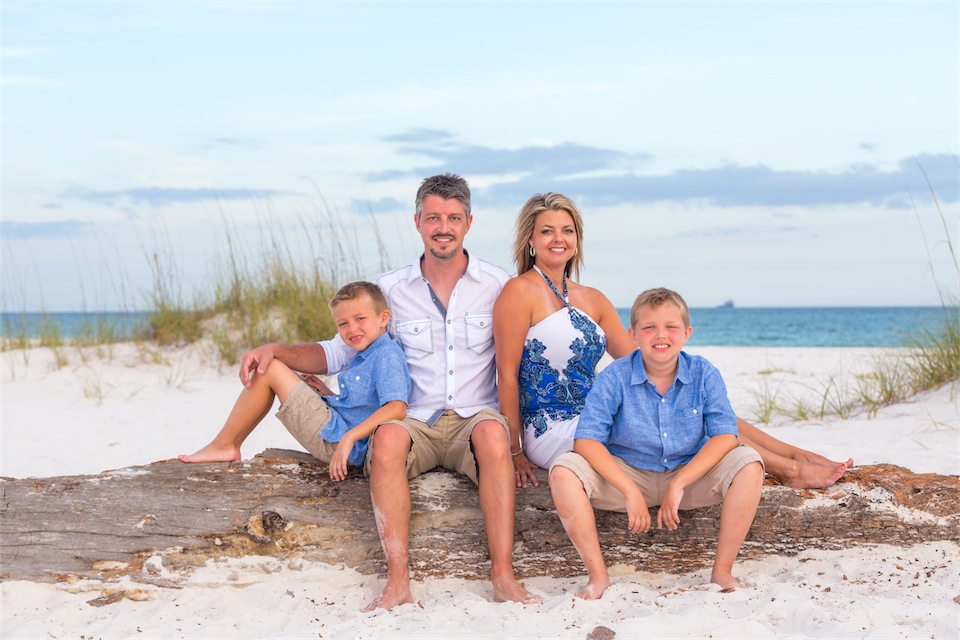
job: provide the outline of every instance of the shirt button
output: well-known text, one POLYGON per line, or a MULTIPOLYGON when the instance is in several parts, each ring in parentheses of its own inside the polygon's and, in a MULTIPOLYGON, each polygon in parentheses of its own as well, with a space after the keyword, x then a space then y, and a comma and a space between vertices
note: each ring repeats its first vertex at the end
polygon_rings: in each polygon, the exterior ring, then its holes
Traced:
POLYGON ((447 322, 448 326, 450 324, 452 324, 452 320, 450 319, 448 319, 447 322))
POLYGON ((355 379, 356 381, 360 381, 360 376, 356 376, 355 379))
POLYGON ((666 402, 665 398, 661 398, 661 403, 665 403, 666 402))
POLYGON ((693 409, 693 413, 695 416, 698 412, 697 409, 693 409))
POLYGON ((453 375, 454 371, 453 373, 453 370, 451 370, 447 373, 449 373, 449 375, 453 375))
POLYGON ((663 432, 662 435, 663 437, 667 437, 667 433, 665 432, 663 432))
POLYGON ((452 396, 448 396, 448 400, 452 400, 452 396))
POLYGON ((448 348, 448 350, 451 350, 452 351, 454 347, 451 344, 448 348))

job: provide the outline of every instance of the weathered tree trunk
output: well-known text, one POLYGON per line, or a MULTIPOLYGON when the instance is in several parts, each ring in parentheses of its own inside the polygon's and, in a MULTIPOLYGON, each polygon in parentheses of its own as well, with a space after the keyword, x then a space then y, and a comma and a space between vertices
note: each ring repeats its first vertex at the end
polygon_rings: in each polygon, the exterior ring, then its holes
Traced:
MULTIPOLYGON (((149 581, 142 564, 152 555, 161 554, 165 566, 184 568, 222 556, 263 555, 341 563, 365 573, 381 573, 385 569, 370 502, 367 480, 357 473, 340 483, 329 480, 326 466, 298 452, 271 449, 249 461, 187 465, 174 460, 87 476, 19 479, 0 478, 0 579, 59 580, 70 576, 99 577, 128 573, 149 581)), ((906 544, 959 538, 958 476, 919 475, 889 464, 851 470, 830 490, 800 492, 768 482, 740 558, 757 558, 767 554, 794 554, 808 548, 834 549, 862 543, 906 544)), ((486 578, 490 566, 477 490, 464 476, 433 471, 412 482, 411 567, 414 577, 440 576, 486 578)), ((601 541, 608 564, 623 564, 658 572, 684 572, 710 565, 716 544, 719 506, 682 513, 681 529, 630 535, 624 514, 597 512, 601 541)), ((556 515, 543 471, 540 487, 517 490, 515 566, 519 577, 581 574, 583 568, 556 515)))

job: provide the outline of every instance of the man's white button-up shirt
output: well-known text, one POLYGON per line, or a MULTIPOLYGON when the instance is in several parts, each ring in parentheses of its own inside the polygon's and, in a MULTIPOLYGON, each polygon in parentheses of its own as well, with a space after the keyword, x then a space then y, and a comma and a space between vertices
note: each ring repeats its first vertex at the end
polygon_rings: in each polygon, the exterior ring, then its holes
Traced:
MULTIPOLYGON (((388 331, 401 345, 405 353, 412 384, 407 413, 410 417, 432 424, 443 411, 453 410, 463 417, 469 417, 484 408, 498 410, 495 355, 492 320, 494 303, 509 275, 499 267, 468 255, 468 267, 451 294, 445 316, 421 270, 419 261, 384 274, 376 281, 386 296, 391 313, 388 331)), ((329 373, 338 373, 356 353, 337 336, 332 340, 321 342, 326 354, 329 373)))

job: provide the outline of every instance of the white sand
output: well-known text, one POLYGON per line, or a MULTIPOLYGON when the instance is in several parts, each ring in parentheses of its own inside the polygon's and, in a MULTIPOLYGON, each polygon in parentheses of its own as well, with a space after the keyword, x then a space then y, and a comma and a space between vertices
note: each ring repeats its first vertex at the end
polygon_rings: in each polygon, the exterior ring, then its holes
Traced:
MULTIPOLYGON (((417 603, 386 612, 363 614, 358 610, 379 593, 380 580, 341 567, 258 558, 213 562, 189 575, 172 575, 155 559, 154 570, 184 587, 169 590, 144 584, 91 582, 52 585, 15 581, 2 584, 0 635, 5 638, 118 637, 312 637, 335 638, 402 637, 584 637, 599 624, 614 630, 617 637, 959 637, 960 617, 960 546, 956 542, 919 545, 909 548, 863 546, 837 552, 813 551, 794 558, 775 557, 740 564, 738 574, 754 587, 723 595, 708 583, 708 571, 678 576, 646 574, 627 569, 612 571, 614 584, 599 602, 577 601, 571 593, 583 580, 530 579, 525 584, 547 600, 539 607, 492 603, 490 583, 484 581, 430 580, 413 584, 417 603), (87 603, 114 589, 124 589, 132 596, 99 608, 87 603)), ((102 470, 148 463, 200 448, 219 428, 240 387, 234 367, 218 367, 207 346, 171 351, 121 345, 82 358, 76 350, 64 349, 69 364, 58 368, 49 350, 0 353, 0 475, 22 477, 96 473, 102 470)), ((792 421, 777 417, 768 429, 773 435, 838 460, 853 456, 858 464, 892 462, 919 472, 960 473, 960 412, 956 387, 947 387, 880 410, 871 418, 862 411, 846 417, 792 421)), ((762 397, 776 389, 781 406, 793 406, 800 395, 819 408, 828 381, 849 395, 856 387, 856 378, 880 352, 862 349, 697 348, 724 372, 736 410, 749 419, 758 415, 762 397)), ((268 447, 300 448, 271 416, 248 441, 243 453, 250 457, 268 447)))

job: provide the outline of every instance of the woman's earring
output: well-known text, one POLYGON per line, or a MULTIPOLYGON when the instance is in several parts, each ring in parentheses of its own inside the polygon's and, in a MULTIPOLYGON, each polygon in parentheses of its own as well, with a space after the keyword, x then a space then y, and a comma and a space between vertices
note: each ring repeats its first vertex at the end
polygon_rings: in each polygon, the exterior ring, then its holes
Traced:
POLYGON ((533 245, 529 245, 529 254, 531 257, 535 257, 536 253, 536 251, 533 245))

